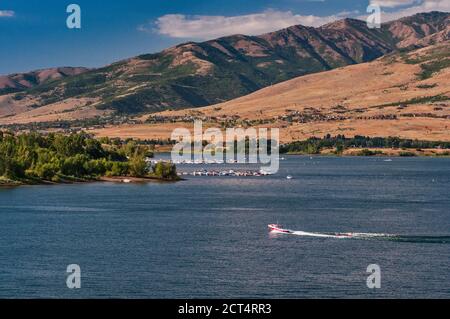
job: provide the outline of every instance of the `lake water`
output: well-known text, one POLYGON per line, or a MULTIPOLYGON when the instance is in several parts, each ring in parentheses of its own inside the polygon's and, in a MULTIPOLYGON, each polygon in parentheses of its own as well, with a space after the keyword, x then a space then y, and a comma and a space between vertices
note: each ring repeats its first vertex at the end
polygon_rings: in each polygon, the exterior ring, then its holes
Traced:
MULTIPOLYGON (((450 298, 450 197, 450 158, 395 158, 390 163, 381 158, 341 158, 288 156, 277 175, 266 177, 189 177, 184 181, 176 183, 123 184, 99 183, 52 186, 32 186, 0 189, 0 297, 53 298, 111 297, 128 298, 359 298, 422 297, 450 298), (292 230, 327 233, 347 232, 397 235, 391 236, 348 239, 322 238, 288 235, 269 236, 267 224, 277 222, 292 230), (66 266, 77 263, 81 267, 82 289, 71 290, 66 287, 66 266), (381 289, 370 290, 366 285, 368 264, 378 264, 381 268, 381 289), (295 179, 287 180, 286 175, 292 175, 295 179)), ((193 168, 180 166, 179 171, 193 168)))

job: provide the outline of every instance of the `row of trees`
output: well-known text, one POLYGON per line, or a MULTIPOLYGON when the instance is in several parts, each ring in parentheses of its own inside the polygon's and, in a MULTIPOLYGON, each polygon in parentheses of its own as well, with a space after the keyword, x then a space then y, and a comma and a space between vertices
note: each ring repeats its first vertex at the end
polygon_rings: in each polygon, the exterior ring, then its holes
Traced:
POLYGON ((10 133, 0 132, 0 176, 13 180, 33 180, 58 181, 74 179, 93 179, 103 176, 125 176, 142 177, 151 175, 156 177, 168 179, 175 179, 176 169, 171 163, 160 163, 150 168, 145 159, 153 155, 148 146, 139 144, 132 140, 122 144, 104 144, 84 133, 67 135, 57 134, 44 135, 36 133, 14 135, 10 133))
POLYGON ((338 135, 333 137, 329 134, 323 138, 310 138, 304 141, 299 141, 280 146, 280 153, 294 153, 319 154, 322 149, 336 148, 336 153, 341 153, 348 148, 379 148, 424 149, 428 148, 433 149, 439 148, 444 149, 450 149, 450 142, 430 141, 424 141, 408 139, 403 139, 396 137, 374 137, 356 136, 351 138, 347 138, 343 135, 338 135))

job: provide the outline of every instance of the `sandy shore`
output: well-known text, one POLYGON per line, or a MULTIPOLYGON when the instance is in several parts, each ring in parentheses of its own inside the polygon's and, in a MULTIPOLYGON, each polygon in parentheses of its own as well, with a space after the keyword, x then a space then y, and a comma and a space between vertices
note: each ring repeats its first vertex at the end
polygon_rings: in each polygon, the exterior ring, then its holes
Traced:
POLYGON ((125 183, 139 183, 158 182, 175 182, 171 180, 166 180, 155 177, 134 177, 118 176, 114 176, 112 177, 102 177, 97 181, 104 182, 125 183))
POLYGON ((133 183, 143 183, 158 182, 160 183, 175 182, 183 179, 175 180, 165 180, 160 178, 154 177, 131 177, 123 176, 105 177, 107 176, 96 179, 88 180, 81 180, 65 181, 57 182, 45 181, 30 183, 10 180, 4 179, 0 179, 0 187, 13 187, 29 185, 59 185, 70 184, 93 183, 99 182, 122 183, 126 183, 124 184, 133 183))

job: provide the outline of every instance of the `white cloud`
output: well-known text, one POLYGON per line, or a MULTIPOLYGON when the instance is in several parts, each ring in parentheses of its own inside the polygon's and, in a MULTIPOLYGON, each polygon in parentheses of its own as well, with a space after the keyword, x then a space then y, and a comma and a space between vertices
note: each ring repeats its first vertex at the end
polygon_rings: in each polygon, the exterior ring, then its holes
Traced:
MULTIPOLYGON (((355 17, 365 21, 368 15, 362 15, 357 11, 348 11, 326 16, 305 15, 295 14, 290 11, 269 10, 264 12, 237 16, 204 16, 198 15, 190 16, 179 14, 170 14, 159 17, 156 21, 138 27, 138 30, 146 32, 153 32, 174 38, 179 38, 199 40, 206 40, 234 34, 259 35, 265 33, 289 27, 298 24, 316 27, 346 17, 355 17)), ((392 21, 402 17, 409 16, 422 12, 439 11, 450 12, 450 0, 370 0, 370 3, 377 4, 386 9, 382 13, 382 22, 392 21)))
POLYGON ((157 19, 153 28, 148 25, 144 25, 137 28, 141 31, 155 31, 160 34, 176 38, 190 38, 203 40, 217 38, 223 36, 235 34, 257 35, 289 27, 293 25, 301 24, 308 26, 319 26, 339 19, 351 13, 345 13, 328 16, 300 15, 295 14, 290 11, 281 11, 269 10, 264 12, 246 15, 228 17, 224 16, 189 16, 178 14, 165 15, 157 19))
POLYGON ((0 10, 0 18, 3 17, 13 17, 15 14, 15 12, 10 10, 0 10))
POLYGON ((421 1, 415 0, 371 0, 370 3, 374 5, 378 5, 382 7, 387 7, 391 8, 416 4, 421 1))
MULTIPOLYGON (((418 13, 436 11, 450 12, 450 0, 419 0, 415 1, 415 5, 406 8, 402 8, 394 11, 382 12, 381 19, 382 17, 382 22, 386 22, 398 19, 404 17, 413 15, 418 13)), ((365 20, 367 16, 362 16, 358 18, 365 20)), ((402 0, 398 0, 398 2, 402 0)))

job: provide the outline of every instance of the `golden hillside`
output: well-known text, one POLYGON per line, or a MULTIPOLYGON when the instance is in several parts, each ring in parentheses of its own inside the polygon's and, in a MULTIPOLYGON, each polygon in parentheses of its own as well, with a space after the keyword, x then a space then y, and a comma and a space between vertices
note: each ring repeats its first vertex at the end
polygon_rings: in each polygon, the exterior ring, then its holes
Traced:
POLYGON ((228 102, 207 107, 175 111, 168 111, 150 115, 150 121, 156 124, 128 125, 95 131, 101 135, 147 138, 168 138, 173 127, 190 127, 190 121, 194 118, 206 120, 211 125, 263 126, 281 128, 282 140, 286 142, 316 136, 321 137, 327 134, 352 136, 357 135, 380 136, 395 136, 428 140, 450 140, 450 110, 449 106, 450 86, 450 41, 408 53, 398 53, 389 55, 372 62, 345 67, 330 71, 300 77, 258 91, 254 93, 228 102), (169 123, 175 121, 179 123, 169 123))

